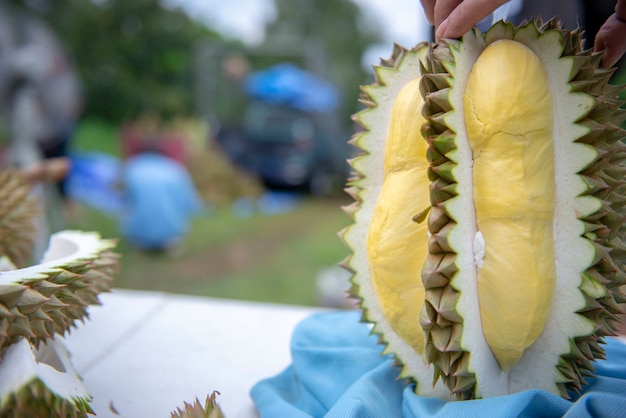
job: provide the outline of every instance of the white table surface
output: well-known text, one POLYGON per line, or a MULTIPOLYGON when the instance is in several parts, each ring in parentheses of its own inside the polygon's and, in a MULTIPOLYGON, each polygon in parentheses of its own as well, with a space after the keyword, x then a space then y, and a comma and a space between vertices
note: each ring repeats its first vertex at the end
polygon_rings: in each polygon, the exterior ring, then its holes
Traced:
POLYGON ((294 326, 302 319, 322 309, 303 307, 184 296, 163 293, 115 289, 110 293, 101 295, 102 306, 89 307, 90 319, 66 336, 65 343, 72 356, 73 364, 83 378, 88 391, 94 398, 92 406, 98 417, 156 418, 170 416, 170 412, 198 397, 202 403, 208 394, 215 390, 221 393, 217 400, 228 418, 257 417, 249 391, 257 381, 278 374, 291 363, 289 343, 294 326), (120 414, 114 413, 110 405, 120 414))

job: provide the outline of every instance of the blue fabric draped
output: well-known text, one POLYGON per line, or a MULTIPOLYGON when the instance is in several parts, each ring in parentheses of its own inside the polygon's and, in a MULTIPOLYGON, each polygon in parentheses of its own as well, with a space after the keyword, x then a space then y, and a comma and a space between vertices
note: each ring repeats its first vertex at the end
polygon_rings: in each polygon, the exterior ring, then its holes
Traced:
POLYGON ((351 418, 408 417, 479 417, 483 418, 496 417, 602 417, 611 418, 626 416, 626 345, 615 339, 608 339, 606 346, 607 359, 595 363, 597 377, 589 380, 581 396, 570 401, 541 390, 530 390, 511 395, 480 400, 453 402, 417 396, 414 392, 414 385, 398 379, 399 369, 394 366, 391 356, 381 356, 382 347, 367 325, 359 322, 360 311, 341 311, 315 314, 301 322, 294 331, 291 344, 292 364, 279 375, 258 382, 251 390, 251 395, 262 418, 286 417, 297 418, 324 417, 351 418))

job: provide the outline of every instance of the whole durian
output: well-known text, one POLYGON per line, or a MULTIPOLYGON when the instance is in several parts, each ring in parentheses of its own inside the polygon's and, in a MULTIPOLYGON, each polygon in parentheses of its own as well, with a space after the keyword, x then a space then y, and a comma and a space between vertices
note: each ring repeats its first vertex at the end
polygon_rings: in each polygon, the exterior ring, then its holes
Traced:
POLYGON ((377 83, 364 88, 363 102, 368 108, 355 116, 364 129, 351 142, 365 152, 350 161, 356 174, 348 190, 356 202, 345 209, 355 221, 340 234, 354 252, 343 264, 354 273, 352 294, 361 300, 365 321, 374 323, 374 329, 402 366, 401 376, 415 380, 417 394, 466 399, 495 396, 539 388, 565 397, 580 390, 587 376, 593 376, 593 360, 604 357, 603 338, 614 333, 620 303, 626 300, 619 287, 625 283, 626 246, 622 240, 626 198, 624 183, 626 148, 621 142, 626 136, 619 126, 626 118, 616 97, 621 88, 607 84, 613 71, 599 68, 601 55, 582 50, 580 31, 566 31, 554 20, 544 24, 532 21, 519 26, 498 22, 484 34, 473 29, 460 40, 420 45, 410 51, 396 46, 392 58, 376 68, 377 83))

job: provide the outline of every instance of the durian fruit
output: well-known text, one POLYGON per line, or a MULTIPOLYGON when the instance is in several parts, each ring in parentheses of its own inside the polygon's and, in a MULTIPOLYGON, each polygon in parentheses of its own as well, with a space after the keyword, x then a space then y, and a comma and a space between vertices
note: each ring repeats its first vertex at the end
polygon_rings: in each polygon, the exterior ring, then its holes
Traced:
POLYGON ((225 418, 219 406, 216 401, 216 395, 221 394, 215 390, 212 394, 207 396, 207 397, 203 406, 197 398, 193 404, 184 403, 184 409, 179 408, 171 413, 171 418, 225 418))
POLYGON ((79 376, 73 368, 68 353, 60 341, 51 338, 36 348, 25 339, 22 338, 7 349, 0 364, 0 417, 26 418, 41 417, 83 417, 94 413, 89 404, 91 397, 87 392, 79 376))
POLYGON ((1 170, 0 175, 0 256, 6 257, 15 265, 21 267, 32 257, 33 245, 36 234, 35 224, 33 219, 41 210, 35 198, 30 192, 30 187, 22 177, 13 170, 1 170))
POLYGON ((624 183, 626 148, 621 141, 626 135, 619 127, 626 117, 616 97, 621 88, 607 84, 612 72, 598 67, 601 55, 582 50, 580 31, 567 32, 554 20, 547 23, 531 22, 518 26, 500 22, 483 34, 473 29, 460 40, 431 45, 424 54, 396 48, 393 59, 377 69, 377 84, 365 88, 364 103, 369 107, 356 118, 367 129, 353 140, 365 153, 350 162, 358 175, 351 183, 356 203, 347 209, 355 222, 341 234, 354 253, 344 264, 353 271, 354 295, 361 299, 365 320, 375 323, 373 332, 378 333, 402 365, 402 376, 415 379, 417 393, 426 393, 432 382, 421 370, 422 365, 458 399, 490 397, 537 388, 566 397, 580 390, 587 377, 593 375, 593 360, 604 357, 603 338, 614 333, 619 304, 626 301, 619 287, 625 283, 626 246, 623 241, 626 196, 624 183), (423 100, 404 101, 404 92, 418 82, 423 100), (410 141, 421 142, 420 129, 429 144, 426 151, 410 141), (406 145, 393 145, 396 131, 406 138, 406 145), (403 160, 396 168, 384 164, 387 159, 403 160), (415 167, 416 174, 392 183, 415 167), (429 199, 418 197, 427 186, 429 199), (426 187, 421 179, 426 171, 426 187))
POLYGON ((35 345, 57 334, 63 334, 79 321, 87 318, 87 306, 91 304, 99 304, 98 294, 110 290, 114 275, 119 267, 118 255, 111 251, 115 244, 113 240, 104 240, 96 233, 73 231, 64 231, 51 235, 50 245, 40 264, 20 269, 0 272, 0 361, 2 361, 2 353, 7 347, 23 338, 35 345))
POLYGON ((396 45, 390 59, 375 68, 376 81, 374 85, 363 87, 362 101, 368 108, 354 116, 355 121, 367 129, 352 137, 351 143, 366 152, 350 161, 356 175, 347 191, 355 198, 355 203, 343 209, 354 219, 354 223, 339 234, 354 252, 343 265, 353 272, 351 295, 361 300, 364 320, 374 324, 373 332, 380 335, 386 345, 385 353, 393 353, 402 365, 401 377, 412 378, 417 381, 417 393, 428 396, 447 397, 447 392, 441 383, 433 387, 434 368, 425 364, 422 357, 428 348, 423 330, 419 325, 419 318, 425 296, 420 273, 428 254, 428 230, 424 218, 429 211, 428 145, 419 132, 426 120, 420 115, 424 103, 420 91, 420 69, 428 51, 428 44, 424 43, 409 51, 396 45))

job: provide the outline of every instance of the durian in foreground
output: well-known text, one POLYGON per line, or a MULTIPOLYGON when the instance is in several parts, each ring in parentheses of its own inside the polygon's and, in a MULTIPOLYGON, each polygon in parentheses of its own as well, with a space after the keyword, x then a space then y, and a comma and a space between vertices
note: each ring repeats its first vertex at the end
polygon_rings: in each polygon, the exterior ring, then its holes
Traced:
POLYGON ((376 69, 377 83, 364 88, 363 102, 369 107, 355 118, 366 129, 352 140, 364 153, 350 161, 356 173, 349 191, 357 202, 346 209, 355 222, 340 234, 354 252, 344 265, 354 272, 352 293, 360 299, 365 318, 402 365, 401 376, 415 379, 417 394, 443 396, 438 383, 442 381, 458 400, 495 396, 537 388, 566 396, 581 389, 585 377, 593 375, 593 360, 603 358, 602 337, 614 334, 618 304, 626 301, 619 287, 625 283, 626 246, 623 241, 626 196, 624 183, 625 133, 619 127, 626 117, 616 97, 620 88, 607 84, 612 71, 598 68, 600 55, 582 51, 580 33, 564 31, 554 20, 544 25, 532 22, 517 27, 500 21, 484 34, 474 29, 460 40, 407 50, 397 47, 391 59, 376 69))
POLYGON ((0 417, 26 418, 41 417, 83 417, 94 413, 89 405, 91 397, 87 392, 80 378, 72 366, 68 353, 60 342, 54 339, 50 339, 36 348, 23 338, 7 348, 0 364, 0 417))
POLYGON ((100 239, 99 234, 73 231, 65 231, 52 235, 48 249, 41 263, 27 268, 9 270, 0 272, 0 417, 84 417, 93 412, 89 405, 91 398, 83 386, 80 378, 73 368, 68 353, 54 335, 63 334, 78 321, 86 318, 88 304, 98 304, 98 294, 109 290, 118 265, 118 256, 111 252, 114 242, 100 239))
POLYGON ((113 240, 104 240, 96 233, 73 231, 64 231, 52 235, 49 247, 40 264, 24 268, 0 272, 0 362, 4 349, 24 337, 34 344, 58 334, 62 335, 79 321, 86 318, 88 304, 99 304, 98 294, 109 291, 118 268, 118 255, 111 251, 115 244, 113 240))

